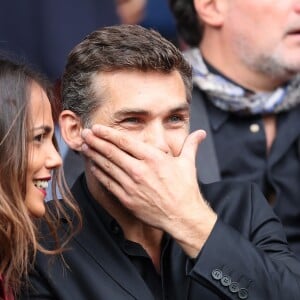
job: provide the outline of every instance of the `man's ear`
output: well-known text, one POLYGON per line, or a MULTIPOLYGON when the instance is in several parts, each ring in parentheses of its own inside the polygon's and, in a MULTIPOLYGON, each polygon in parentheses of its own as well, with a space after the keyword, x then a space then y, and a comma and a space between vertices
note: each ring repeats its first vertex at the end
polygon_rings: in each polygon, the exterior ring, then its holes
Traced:
POLYGON ((81 136, 82 127, 80 118, 73 112, 69 110, 63 110, 60 114, 59 118, 59 122, 61 133, 62 136, 67 145, 73 150, 81 152, 81 148, 83 141, 83 140, 81 136))
POLYGON ((226 11, 227 5, 227 1, 229 0, 194 0, 194 6, 197 14, 200 19, 205 23, 211 26, 216 27, 222 26, 224 19, 224 14, 226 11))

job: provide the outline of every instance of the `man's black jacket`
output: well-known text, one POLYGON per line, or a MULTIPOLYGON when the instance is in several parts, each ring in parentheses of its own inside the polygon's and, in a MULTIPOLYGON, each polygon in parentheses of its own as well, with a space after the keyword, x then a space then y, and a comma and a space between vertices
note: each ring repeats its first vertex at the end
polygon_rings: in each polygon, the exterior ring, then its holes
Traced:
MULTIPOLYGON (((300 299, 300 264, 289 250, 281 224, 256 186, 252 184, 238 184, 222 182, 201 186, 202 193, 218 216, 218 221, 196 260, 190 260, 172 239, 162 258, 161 275, 164 292, 164 299, 181 300, 185 299, 194 300, 238 299, 267 300, 300 299)), ((84 222, 83 229, 70 243, 64 254, 65 263, 58 257, 48 257, 38 252, 35 271, 30 276, 32 289, 25 289, 20 299, 83 300, 90 299, 118 300, 127 299, 154 300, 153 296, 137 270, 116 244, 110 231, 104 226, 97 212, 98 203, 92 198, 87 190, 84 175, 74 185, 72 191, 81 207, 84 222)), ((45 246, 50 246, 51 240, 45 246)))

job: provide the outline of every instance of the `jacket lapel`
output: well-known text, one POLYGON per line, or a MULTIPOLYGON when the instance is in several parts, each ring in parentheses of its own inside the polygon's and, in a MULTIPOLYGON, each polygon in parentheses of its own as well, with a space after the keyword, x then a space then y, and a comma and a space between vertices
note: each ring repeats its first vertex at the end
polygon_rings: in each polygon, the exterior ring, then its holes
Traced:
POLYGON ((154 300, 152 295, 146 284, 134 266, 117 245, 112 238, 107 230, 106 230, 97 213, 89 203, 90 199, 87 198, 81 186, 79 185, 82 183, 78 180, 75 184, 72 190, 78 201, 83 215, 83 222, 84 222, 82 231, 75 237, 76 241, 84 248, 95 261, 97 265, 94 267, 100 267, 115 281, 125 290, 136 299, 147 300, 154 300))
POLYGON ((205 130, 207 135, 205 140, 201 144, 197 153, 196 160, 197 170, 198 174, 198 178, 201 182, 206 183, 211 183, 220 180, 220 172, 212 135, 211 128, 206 107, 202 96, 198 88, 194 87, 192 100, 190 112, 191 116, 190 117, 191 120, 190 125, 190 131, 201 129, 205 130))

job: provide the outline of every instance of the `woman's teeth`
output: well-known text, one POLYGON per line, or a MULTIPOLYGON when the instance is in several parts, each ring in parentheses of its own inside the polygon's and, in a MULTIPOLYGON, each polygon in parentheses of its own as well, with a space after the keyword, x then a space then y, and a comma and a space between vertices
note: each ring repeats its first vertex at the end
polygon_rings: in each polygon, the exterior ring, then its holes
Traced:
POLYGON ((47 189, 48 187, 48 180, 35 180, 34 183, 35 186, 40 189, 47 189))

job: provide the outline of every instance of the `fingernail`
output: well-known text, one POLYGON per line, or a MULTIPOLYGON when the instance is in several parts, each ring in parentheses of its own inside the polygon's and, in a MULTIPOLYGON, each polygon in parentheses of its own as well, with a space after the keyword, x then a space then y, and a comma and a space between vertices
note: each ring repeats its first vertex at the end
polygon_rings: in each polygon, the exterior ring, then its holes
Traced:
POLYGON ((89 129, 86 128, 82 130, 81 135, 84 139, 85 138, 90 130, 91 129, 89 129))
POLYGON ((88 145, 84 143, 83 143, 81 147, 82 151, 87 151, 88 149, 88 145))

